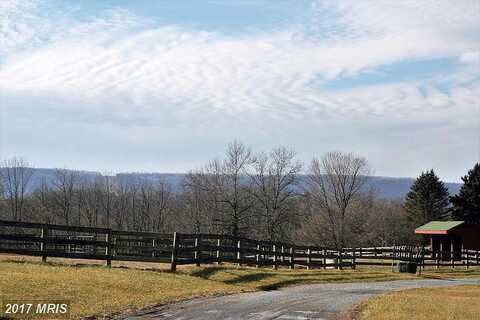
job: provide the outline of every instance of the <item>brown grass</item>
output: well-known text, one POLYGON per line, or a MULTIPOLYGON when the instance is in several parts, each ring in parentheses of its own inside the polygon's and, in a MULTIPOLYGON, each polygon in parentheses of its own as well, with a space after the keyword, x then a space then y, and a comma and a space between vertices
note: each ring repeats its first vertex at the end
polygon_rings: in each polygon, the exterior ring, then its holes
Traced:
POLYGON ((429 278, 445 279, 456 278, 480 277, 480 267, 470 267, 468 270, 464 267, 458 267, 455 269, 445 268, 437 270, 428 270, 422 273, 422 277, 429 278))
MULTIPOLYGON (((73 317, 108 314, 162 304, 199 296, 214 295, 256 290, 273 290, 287 286, 327 282, 352 282, 393 280, 419 278, 414 275, 391 273, 389 268, 362 268, 355 270, 312 270, 298 269, 294 270, 282 269, 276 270, 239 267, 232 265, 210 266, 201 267, 181 266, 175 275, 165 271, 169 269, 169 264, 122 262, 112 262, 112 268, 105 267, 104 262, 66 259, 49 259, 47 264, 41 264, 39 258, 32 257, 0 255, 0 301, 4 299, 66 299, 72 301, 72 313, 73 317)), ((480 270, 474 268, 467 273, 463 270, 431 272, 424 273, 426 277, 459 277, 480 275, 480 270)))
POLYGON ((243 288, 227 284, 181 274, 176 274, 129 269, 111 268, 95 266, 81 267, 54 265, 44 265, 32 263, 0 262, 0 279, 2 279, 0 295, 0 300, 27 299, 49 300, 60 299, 71 301, 71 310, 74 317, 98 314, 112 313, 131 308, 135 309, 157 304, 167 303, 190 297, 238 292, 243 288))
POLYGON ((328 270, 312 269, 314 270, 298 269, 293 270, 285 269, 280 269, 276 270, 261 268, 261 269, 241 267, 228 266, 214 266, 184 269, 179 272, 193 276, 237 286, 250 290, 273 290, 288 286, 318 283, 333 282, 355 282, 378 281, 396 280, 405 279, 416 279, 415 275, 393 273, 386 269, 363 268, 355 270, 348 269, 342 270, 326 269, 328 270))
POLYGON ((426 288, 406 290, 392 293, 373 298, 369 300, 360 306, 359 318, 363 320, 408 320, 412 319, 421 320, 455 320, 480 319, 480 286, 476 285, 459 286, 440 288, 426 288))

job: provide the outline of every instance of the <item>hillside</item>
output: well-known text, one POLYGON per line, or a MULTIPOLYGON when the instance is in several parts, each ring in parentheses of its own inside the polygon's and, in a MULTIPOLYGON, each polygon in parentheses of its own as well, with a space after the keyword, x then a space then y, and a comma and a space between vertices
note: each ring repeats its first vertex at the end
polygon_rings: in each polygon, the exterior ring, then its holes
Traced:
MULTIPOLYGON (((380 198, 404 198, 414 180, 413 178, 382 177, 376 176, 371 176, 365 187, 366 191, 372 187, 380 198)), ((119 181, 129 182, 137 180, 147 180, 153 182, 162 181, 171 185, 173 190, 180 190, 185 174, 177 173, 120 173, 112 177, 119 181)), ((34 168, 29 190, 33 190, 45 181, 51 185, 55 178, 55 169, 34 168)), ((92 180, 101 175, 99 172, 85 171, 79 171, 80 179, 92 180)), ((461 186, 461 183, 446 183, 451 194, 457 194, 461 186)), ((301 179, 305 179, 304 175, 301 179)))

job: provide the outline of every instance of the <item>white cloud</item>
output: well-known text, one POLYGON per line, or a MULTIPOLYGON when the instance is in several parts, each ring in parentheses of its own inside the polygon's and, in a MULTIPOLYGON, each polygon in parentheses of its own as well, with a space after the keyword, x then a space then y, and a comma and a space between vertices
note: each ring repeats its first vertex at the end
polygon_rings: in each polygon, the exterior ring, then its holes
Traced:
POLYGON ((97 39, 103 37, 103 39, 119 35, 123 32, 141 25, 140 20, 128 11, 117 8, 98 13, 97 16, 80 19, 76 16, 81 11, 81 7, 73 6, 65 2, 59 2, 52 5, 46 0, 1 0, 0 5, 0 63, 3 59, 14 59, 16 55, 24 56, 37 48, 53 45, 73 37, 76 41, 87 40, 93 33, 97 39))
POLYGON ((77 97, 84 99, 112 98, 118 95, 129 98, 134 105, 166 103, 180 109, 187 108, 212 107, 230 111, 240 111, 289 108, 301 100, 304 93, 324 95, 316 89, 315 94, 309 84, 315 81, 335 78, 341 75, 350 75, 378 65, 414 58, 425 58, 435 56, 455 56, 465 51, 469 46, 462 41, 452 42, 447 46, 433 35, 426 40, 421 39, 416 33, 400 33, 385 37, 375 37, 327 46, 307 38, 297 38, 296 29, 273 33, 248 35, 232 38, 221 34, 187 30, 177 27, 148 28, 118 37, 117 31, 123 24, 114 17, 109 21, 81 23, 69 23, 68 36, 50 35, 54 39, 15 57, 7 55, 7 62, 2 65, 0 71, 0 87, 6 90, 30 90, 77 97), (101 28, 101 32, 95 32, 98 23, 112 28, 101 28))
POLYGON ((480 64, 480 51, 473 51, 464 53, 460 56, 460 60, 462 63, 471 64, 480 64))
MULTIPOLYGON (((339 42, 361 40, 365 38, 377 38, 413 32, 419 34, 435 35, 443 39, 453 36, 456 41, 461 40, 467 36, 466 31, 471 32, 480 27, 480 22, 478 18, 478 12, 480 5, 479 0, 460 0, 456 1, 444 0, 405 0, 399 1, 377 0, 354 1, 348 0, 319 0, 312 3, 313 12, 312 17, 315 30, 321 33, 321 37, 333 41, 339 42)), ((470 36, 478 39, 478 35, 472 34, 470 36)), ((445 47, 452 44, 446 43, 445 47)))
POLYGON ((210 129, 232 117, 240 118, 254 126, 263 126, 255 121, 293 121, 324 124, 332 119, 360 119, 376 125, 391 124, 399 127, 427 123, 432 126, 471 127, 475 125, 475 106, 480 96, 479 85, 472 82, 471 71, 460 71, 448 77, 469 80, 455 82, 445 91, 437 88, 436 81, 383 84, 333 92, 323 91, 321 84, 340 77, 348 77, 383 65, 415 59, 456 58, 463 62, 478 60, 480 22, 474 8, 479 1, 327 1, 315 2, 311 19, 304 25, 278 31, 230 36, 221 33, 186 29, 179 26, 157 26, 124 10, 116 9, 80 20, 75 14, 82 8, 61 7, 53 8, 45 1, 0 1, 0 97, 5 103, 6 114, 35 114, 37 120, 43 116, 82 122, 108 122, 118 126, 135 126, 137 137, 151 136, 154 125, 184 127, 193 131, 210 129))

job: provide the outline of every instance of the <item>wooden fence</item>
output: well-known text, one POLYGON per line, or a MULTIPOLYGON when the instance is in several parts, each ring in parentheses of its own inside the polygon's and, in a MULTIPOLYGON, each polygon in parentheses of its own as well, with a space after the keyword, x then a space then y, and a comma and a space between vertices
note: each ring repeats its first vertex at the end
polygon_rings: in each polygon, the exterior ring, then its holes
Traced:
POLYGON ((422 247, 408 246, 333 249, 324 247, 300 246, 289 243, 262 241, 225 235, 169 233, 120 231, 107 228, 81 227, 19 222, 0 220, 0 253, 6 253, 35 256, 41 256, 44 263, 48 257, 103 260, 110 266, 112 261, 133 261, 169 263, 172 271, 176 270, 177 265, 221 263, 225 262, 258 267, 321 268, 354 268, 361 265, 388 266, 398 261, 417 262, 421 267, 430 266, 466 266, 479 265, 479 252, 470 250, 434 252, 422 247))

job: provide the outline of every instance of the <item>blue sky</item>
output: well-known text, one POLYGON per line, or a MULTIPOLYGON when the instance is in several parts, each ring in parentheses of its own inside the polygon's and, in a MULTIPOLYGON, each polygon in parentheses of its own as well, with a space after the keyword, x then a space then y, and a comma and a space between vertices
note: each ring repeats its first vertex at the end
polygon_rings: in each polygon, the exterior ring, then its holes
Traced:
POLYGON ((63 167, 114 172, 126 171, 185 172, 223 154, 226 144, 238 138, 260 152, 282 144, 294 148, 304 162, 331 150, 350 151, 367 157, 376 176, 416 176, 423 170, 434 168, 444 180, 457 181, 480 157, 480 0, 450 1, 437 0, 373 1, 242 0, 180 1, 102 1, 0 0, 0 158, 22 156, 38 167, 63 167))

